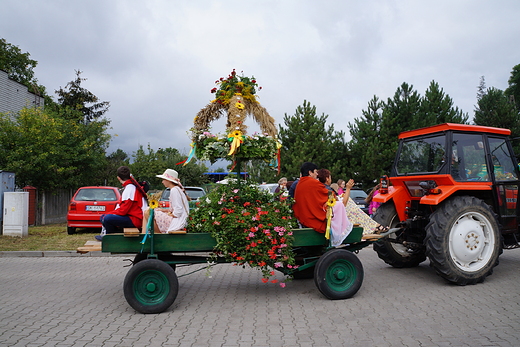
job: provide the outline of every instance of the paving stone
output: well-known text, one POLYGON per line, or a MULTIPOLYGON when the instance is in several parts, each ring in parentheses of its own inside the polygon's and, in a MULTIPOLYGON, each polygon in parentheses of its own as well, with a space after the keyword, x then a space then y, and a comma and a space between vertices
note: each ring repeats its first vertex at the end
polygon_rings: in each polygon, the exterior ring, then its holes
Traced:
MULTIPOLYGON (((257 271, 220 263, 212 269, 212 278, 205 277, 204 270, 179 279, 179 294, 174 304, 162 314, 146 315, 138 313, 127 304, 123 294, 122 284, 128 269, 125 259, 132 259, 133 255, 112 256, 108 254, 79 255, 54 252, 0 252, 0 345, 4 346, 190 346, 351 346, 517 346, 520 339, 520 307, 518 285, 520 281, 520 250, 505 250, 493 274, 483 283, 465 287, 451 285, 436 275, 426 262, 415 268, 395 269, 384 264, 371 249, 367 247, 358 254, 365 271, 364 282, 359 292, 352 299, 331 301, 324 298, 311 280, 294 280, 285 287, 261 283, 261 274, 257 271)), ((177 275, 187 274, 198 267, 177 267, 177 275)))

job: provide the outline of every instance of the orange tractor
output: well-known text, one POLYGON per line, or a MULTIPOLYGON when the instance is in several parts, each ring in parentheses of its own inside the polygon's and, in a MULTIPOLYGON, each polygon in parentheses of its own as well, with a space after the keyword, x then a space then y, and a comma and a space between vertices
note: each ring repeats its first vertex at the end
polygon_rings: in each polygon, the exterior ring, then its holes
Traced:
POLYGON ((380 258, 393 267, 414 267, 429 258, 430 264, 440 276, 451 282, 461 285, 481 283, 499 262, 499 256, 504 249, 516 248, 520 246, 519 218, 520 214, 517 198, 520 182, 519 166, 509 139, 510 130, 490 127, 447 123, 401 133, 398 151, 389 176, 382 176, 380 193, 373 199, 382 203, 373 218, 380 223, 391 227, 390 236, 372 245, 380 258))

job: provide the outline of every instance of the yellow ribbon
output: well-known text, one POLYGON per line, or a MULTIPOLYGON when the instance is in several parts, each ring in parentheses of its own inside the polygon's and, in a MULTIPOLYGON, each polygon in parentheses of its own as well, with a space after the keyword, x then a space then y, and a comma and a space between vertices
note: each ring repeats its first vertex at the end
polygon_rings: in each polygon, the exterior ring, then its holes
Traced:
POLYGON ((228 135, 228 141, 231 141, 231 146, 228 155, 233 155, 237 152, 240 145, 243 141, 243 136, 241 132, 237 130, 233 132, 228 135))
POLYGON ((335 205, 336 201, 332 193, 333 192, 329 192, 329 198, 326 204, 327 206, 326 214, 327 222, 326 231, 325 236, 327 240, 330 239, 330 234, 331 222, 333 215, 333 206, 335 205))

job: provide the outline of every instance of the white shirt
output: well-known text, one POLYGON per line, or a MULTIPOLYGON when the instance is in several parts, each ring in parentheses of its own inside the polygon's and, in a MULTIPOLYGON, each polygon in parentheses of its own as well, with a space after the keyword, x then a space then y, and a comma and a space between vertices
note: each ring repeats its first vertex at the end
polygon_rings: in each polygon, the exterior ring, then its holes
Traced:
POLYGON ((176 218, 172 218, 168 231, 182 230, 186 225, 189 212, 189 204, 187 198, 185 194, 180 187, 176 186, 170 189, 170 195, 169 199, 170 203, 170 207, 169 209, 176 218))

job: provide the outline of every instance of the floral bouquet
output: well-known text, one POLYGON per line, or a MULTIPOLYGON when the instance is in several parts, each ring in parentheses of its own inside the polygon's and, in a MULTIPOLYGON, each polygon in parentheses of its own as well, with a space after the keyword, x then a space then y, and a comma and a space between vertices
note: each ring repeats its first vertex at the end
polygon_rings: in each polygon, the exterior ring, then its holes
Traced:
POLYGON ((196 136, 195 143, 195 154, 198 159, 205 161, 209 161, 213 163, 220 158, 225 158, 230 152, 234 153, 234 159, 240 158, 244 160, 257 159, 269 160, 277 156, 278 146, 277 141, 273 138, 264 134, 255 133, 252 135, 245 135, 241 132, 237 130, 226 135, 218 134, 212 134, 208 131, 201 132, 196 136), (237 141, 241 144, 237 148, 237 141))
MULTIPOLYGON (((243 266, 247 265, 261 270, 263 275, 262 281, 266 283, 270 281, 274 283, 279 282, 275 279, 269 280, 274 274, 274 269, 297 269, 291 244, 293 240, 292 229, 295 225, 290 206, 287 200, 283 199, 278 200, 274 195, 259 189, 256 184, 252 184, 244 180, 229 180, 228 184, 222 184, 205 197, 190 214, 188 225, 189 232, 210 232, 217 242, 214 254, 224 256, 227 260, 243 266)), ((284 282, 279 284, 285 286, 284 282)))

